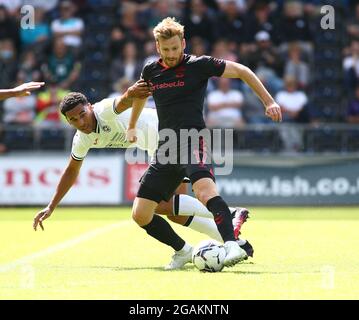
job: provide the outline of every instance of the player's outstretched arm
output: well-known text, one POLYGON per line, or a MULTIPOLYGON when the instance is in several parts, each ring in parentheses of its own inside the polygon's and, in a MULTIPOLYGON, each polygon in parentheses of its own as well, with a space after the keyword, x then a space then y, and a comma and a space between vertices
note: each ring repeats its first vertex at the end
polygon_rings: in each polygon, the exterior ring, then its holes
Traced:
POLYGON ((25 83, 12 89, 6 89, 0 90, 0 100, 6 99, 12 97, 14 97, 27 96, 31 94, 31 91, 36 90, 42 87, 45 83, 43 82, 28 82, 30 83, 25 83))
POLYGON ((38 225, 44 230, 43 223, 44 220, 50 217, 52 213, 55 209, 62 199, 70 189, 75 182, 78 176, 80 169, 82 165, 82 161, 77 161, 71 158, 70 159, 69 164, 62 175, 58 184, 54 195, 47 207, 38 212, 34 218, 33 223, 33 227, 36 232, 38 225))
POLYGON ((266 89, 263 84, 253 71, 252 71, 247 67, 241 64, 230 61, 226 61, 226 65, 224 73, 223 72, 222 77, 229 78, 239 78, 248 84, 261 100, 264 105, 265 109, 265 114, 269 117, 274 121, 278 122, 282 121, 282 115, 280 107, 274 100, 270 93, 266 89))
POLYGON ((131 117, 130 118, 128 128, 126 134, 126 138, 129 142, 133 143, 137 141, 136 126, 136 124, 146 102, 146 99, 134 99, 132 107, 131 117))
POLYGON ((148 84, 148 83, 141 79, 137 81, 137 82, 127 89, 127 91, 121 96, 116 99, 116 105, 115 109, 118 114, 122 112, 131 107, 134 99, 145 99, 152 94, 151 88, 148 84))

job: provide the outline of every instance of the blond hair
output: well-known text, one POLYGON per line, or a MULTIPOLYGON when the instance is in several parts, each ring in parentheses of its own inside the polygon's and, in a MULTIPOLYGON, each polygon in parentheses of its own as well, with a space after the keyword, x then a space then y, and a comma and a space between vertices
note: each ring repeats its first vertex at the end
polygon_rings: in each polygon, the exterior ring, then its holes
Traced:
POLYGON ((159 23, 157 25, 153 30, 154 37, 157 42, 159 38, 164 39, 169 39, 177 35, 178 35, 181 40, 184 38, 184 26, 177 22, 175 18, 168 17, 164 19, 159 23))

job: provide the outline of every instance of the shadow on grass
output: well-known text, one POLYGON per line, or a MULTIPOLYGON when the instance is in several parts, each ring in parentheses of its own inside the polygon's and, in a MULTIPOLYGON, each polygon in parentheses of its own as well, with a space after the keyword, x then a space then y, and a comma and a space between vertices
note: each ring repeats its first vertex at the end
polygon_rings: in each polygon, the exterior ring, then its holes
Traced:
MULTIPOLYGON (((163 266, 136 266, 132 267, 124 266, 104 266, 100 265, 86 266, 53 266, 50 268, 61 269, 69 269, 76 270, 74 269, 89 270, 98 270, 118 272, 129 271, 142 271, 149 270, 147 271, 170 272, 183 272, 194 271, 198 272, 193 264, 189 264, 178 270, 165 270, 163 266)), ((241 266, 245 267, 254 266, 259 267, 253 262, 247 261, 242 263, 241 263, 232 268, 224 268, 222 271, 223 274, 251 275, 261 275, 300 274, 318 274, 322 272, 319 270, 312 270, 308 272, 308 270, 293 270, 289 271, 283 270, 284 271, 274 270, 265 270, 261 271, 255 270, 240 270, 241 266)), ((206 272, 201 273, 206 275, 206 272)))

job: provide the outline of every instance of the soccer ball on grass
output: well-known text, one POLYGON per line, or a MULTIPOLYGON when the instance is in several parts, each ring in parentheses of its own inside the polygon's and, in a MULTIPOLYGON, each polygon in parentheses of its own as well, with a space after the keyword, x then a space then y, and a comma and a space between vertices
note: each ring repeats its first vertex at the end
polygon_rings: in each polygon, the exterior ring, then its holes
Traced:
POLYGON ((223 269, 224 265, 224 261, 226 253, 224 246, 220 243, 214 240, 204 240, 197 245, 193 250, 192 261, 196 268, 203 272, 219 272, 223 269))

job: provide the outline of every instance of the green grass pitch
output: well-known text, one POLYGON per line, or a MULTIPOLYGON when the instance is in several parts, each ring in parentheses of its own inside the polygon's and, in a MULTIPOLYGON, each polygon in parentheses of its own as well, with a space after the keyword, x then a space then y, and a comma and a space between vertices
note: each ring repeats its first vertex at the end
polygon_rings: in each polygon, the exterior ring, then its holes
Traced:
MULTIPOLYGON (((251 241, 255 250, 254 258, 215 274, 201 273, 191 265, 180 271, 164 272, 163 267, 171 258, 172 250, 151 238, 130 220, 130 208, 65 208, 56 210, 51 218, 45 222, 45 231, 32 231, 32 221, 37 209, 7 209, 0 209, 0 299, 180 299, 359 299, 359 208, 252 208, 251 219, 243 226, 243 236, 251 241)), ((174 225, 175 230, 189 242, 195 244, 208 237, 187 228, 174 225)))

